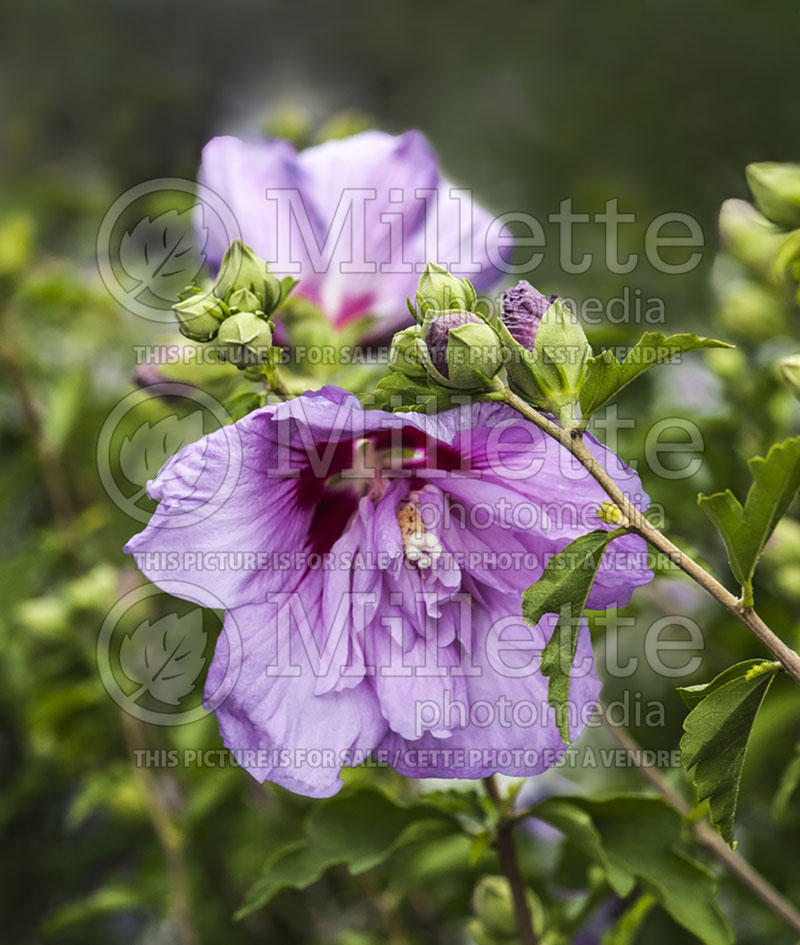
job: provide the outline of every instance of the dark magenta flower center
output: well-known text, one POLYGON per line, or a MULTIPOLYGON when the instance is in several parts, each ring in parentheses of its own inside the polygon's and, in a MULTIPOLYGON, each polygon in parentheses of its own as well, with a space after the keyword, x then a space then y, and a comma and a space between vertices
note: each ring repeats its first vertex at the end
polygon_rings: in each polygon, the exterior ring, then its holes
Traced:
MULTIPOLYGON (((445 471, 465 469, 465 459, 460 452, 447 444, 427 436, 416 428, 409 426, 367 434, 363 437, 347 439, 337 444, 330 461, 325 468, 314 470, 311 463, 301 480, 300 503, 315 508, 310 529, 311 551, 326 553, 343 533, 361 498, 366 495, 378 502, 393 479, 406 479, 412 490, 421 488, 426 481, 421 474, 422 470, 435 469, 445 471)), ((319 444, 319 455, 326 455, 326 444, 319 444)))

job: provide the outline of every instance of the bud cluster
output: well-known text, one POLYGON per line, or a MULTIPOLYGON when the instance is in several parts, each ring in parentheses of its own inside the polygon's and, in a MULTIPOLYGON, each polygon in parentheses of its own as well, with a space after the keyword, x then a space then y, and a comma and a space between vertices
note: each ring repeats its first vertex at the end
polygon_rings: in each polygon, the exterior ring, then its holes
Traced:
POLYGON ((272 343, 272 329, 269 318, 284 301, 296 283, 289 277, 279 281, 270 271, 266 263, 249 246, 235 239, 224 256, 216 280, 205 285, 188 287, 173 308, 182 334, 195 341, 208 342, 215 341, 218 356, 242 369, 263 363, 268 359, 272 343))
POLYGON ((586 365, 591 349, 579 323, 565 302, 556 296, 545 296, 524 280, 505 292, 501 312, 486 316, 479 311, 477 295, 468 280, 459 280, 441 267, 429 263, 420 279, 415 308, 411 308, 417 324, 396 334, 392 346, 391 358, 393 369, 416 384, 483 395, 494 388, 493 380, 504 368, 507 382, 515 392, 541 409, 556 415, 564 425, 574 426, 578 421, 578 391, 586 371, 586 365))
MULTIPOLYGON (((720 213, 720 234, 723 251, 718 262, 719 275, 717 289, 720 301, 718 316, 724 327, 746 342, 758 342, 794 334, 794 315, 787 290, 796 293, 796 300, 800 301, 800 164, 763 162, 747 166, 747 177, 755 205, 736 199, 725 200, 720 213)), ((793 394, 800 399, 800 353, 784 358, 780 363, 781 372, 793 394)))
POLYGON ((391 361, 395 370, 415 380, 428 379, 440 387, 454 390, 480 392, 486 390, 487 383, 497 374, 502 364, 502 348, 495 331, 477 311, 477 294, 469 281, 457 279, 440 266, 429 263, 423 272, 416 297, 417 307, 411 310, 418 325, 395 334, 392 346, 391 361))

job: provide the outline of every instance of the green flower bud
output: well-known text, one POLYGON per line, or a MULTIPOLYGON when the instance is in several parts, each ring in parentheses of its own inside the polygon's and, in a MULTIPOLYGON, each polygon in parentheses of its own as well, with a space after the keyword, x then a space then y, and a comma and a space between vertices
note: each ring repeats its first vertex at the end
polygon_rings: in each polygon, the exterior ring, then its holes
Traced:
POLYGON ((780 368, 784 378, 796 398, 800 401, 800 354, 796 354, 783 359, 780 363, 780 368))
MULTIPOLYGON (((800 282, 800 229, 796 229, 788 234, 784 234, 784 239, 775 257, 773 271, 778 280, 786 279, 787 274, 796 281, 800 282)), ((800 301, 800 293, 798 293, 798 301, 800 301)))
POLYGON ((610 525, 629 525, 628 521, 618 506, 614 502, 606 501, 600 505, 596 511, 597 517, 603 522, 610 525))
POLYGON ((578 393, 586 371, 586 363, 592 352, 581 325, 566 303, 556 295, 541 316, 536 311, 535 318, 539 319, 530 349, 518 341, 507 326, 508 312, 494 318, 493 323, 505 350, 505 366, 512 388, 521 396, 542 409, 555 415, 565 428, 573 426, 579 421, 578 393))
POLYGON ((181 333, 192 340, 201 341, 210 341, 216 336, 222 322, 229 313, 227 306, 211 292, 199 292, 179 302, 172 307, 178 320, 181 333))
POLYGON ((418 314, 418 319, 423 319, 430 312, 465 311, 474 311, 477 303, 477 295, 469 280, 461 280, 452 275, 442 267, 429 262, 420 278, 416 295, 418 314))
POLYGON ((724 202, 720 210, 719 225, 722 244, 736 259, 755 272, 761 274, 769 274, 775 261, 779 249, 785 238, 785 233, 762 215, 755 207, 743 200, 729 199, 724 202))
POLYGON ((274 310, 281 300, 283 292, 280 281, 269 271, 265 262, 247 245, 237 239, 231 244, 222 261, 214 289, 215 296, 230 303, 230 297, 241 289, 248 289, 258 300, 257 309, 269 314, 274 310))
POLYGON ((230 293, 228 297, 227 304, 232 311, 243 312, 256 312, 261 310, 260 301, 256 295, 248 288, 241 288, 230 293))
MULTIPOLYGON (((482 938, 490 942, 518 941, 518 934, 514 910, 512 893, 507 880, 500 876, 485 876, 477 884, 473 893, 472 903, 482 938)), ((542 904, 533 892, 528 889, 526 895, 534 929, 539 936, 543 932, 544 916, 542 904)))
POLYGON ((269 354, 272 341, 272 332, 268 323, 262 318, 250 312, 241 312, 225 320, 219 330, 217 341, 220 358, 243 368, 265 362, 269 354))
POLYGON ((551 390, 570 395, 577 391, 584 376, 588 357, 593 353, 580 323, 567 304, 560 299, 556 299, 546 312, 538 329, 534 345, 533 353, 538 356, 538 370, 542 379, 551 390))
POLYGON ((390 352, 390 363, 394 368, 410 378, 422 378, 427 376, 428 371, 420 356, 420 333, 418 328, 412 327, 397 332, 393 337, 390 352))
POLYGON ((502 347, 495 331, 478 316, 468 312, 459 311, 430 316, 426 321, 424 337, 424 347, 420 348, 421 358, 431 376, 442 386, 462 390, 484 389, 486 379, 492 378, 501 368, 503 361, 502 347))
POLYGON ((739 349, 708 349, 704 354, 704 361, 716 376, 726 381, 734 381, 741 382, 742 378, 746 376, 748 370, 747 359, 743 352, 739 349))
POLYGON ((800 227, 800 164, 763 162, 748 165, 746 170, 748 183, 759 208, 766 217, 779 225, 790 228, 800 227))
POLYGON ((716 316, 718 322, 723 329, 744 341, 755 343, 786 334, 788 327, 785 306, 781 298, 774 289, 752 281, 739 279, 723 285, 720 289, 720 303, 716 316))
POLYGON ((499 876, 485 876, 478 882, 473 893, 473 910, 483 926, 490 935, 497 936, 515 935, 516 925, 511 890, 506 879, 499 876))

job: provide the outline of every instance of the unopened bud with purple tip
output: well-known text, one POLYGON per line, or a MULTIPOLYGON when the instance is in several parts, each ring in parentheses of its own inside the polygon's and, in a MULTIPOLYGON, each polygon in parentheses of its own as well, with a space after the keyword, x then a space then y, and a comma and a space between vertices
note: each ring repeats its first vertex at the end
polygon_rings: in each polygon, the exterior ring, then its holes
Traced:
POLYGON ((541 321, 551 304, 557 299, 557 295, 547 296, 540 292, 527 281, 522 280, 514 287, 506 291, 503 296, 501 320, 505 325, 513 339, 529 351, 533 350, 537 330, 541 321))
POLYGON ((448 341, 451 330, 465 324, 482 324, 481 320, 474 314, 466 312, 454 312, 443 315, 432 321, 425 335, 425 341, 433 364, 444 376, 449 378, 450 374, 447 356, 448 341))
POLYGON ((493 377, 502 366, 502 348, 495 332, 481 317, 469 312, 453 311, 443 313, 431 319, 424 334, 424 343, 427 354, 427 368, 436 381, 444 386, 465 390, 483 387, 486 379, 493 377))
POLYGON ((501 311, 491 319, 504 348, 504 363, 512 390, 544 411, 554 414, 564 428, 573 428, 579 421, 578 394, 586 372, 586 363, 591 354, 591 349, 580 324, 567 303, 559 295, 546 296, 526 281, 522 281, 504 293, 501 311))

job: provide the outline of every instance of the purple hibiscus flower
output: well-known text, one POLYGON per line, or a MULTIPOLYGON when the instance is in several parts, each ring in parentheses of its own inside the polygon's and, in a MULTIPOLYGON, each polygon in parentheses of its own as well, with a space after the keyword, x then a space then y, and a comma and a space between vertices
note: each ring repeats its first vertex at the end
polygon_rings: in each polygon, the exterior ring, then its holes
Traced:
MULTIPOLYGON (((149 495, 161 501, 147 527, 125 546, 147 577, 169 591, 176 579, 196 586, 198 601, 227 609, 226 624, 207 678, 206 693, 231 692, 216 712, 225 743, 254 776, 311 796, 328 796, 339 790, 341 766, 363 762, 369 754, 412 777, 481 777, 497 771, 515 775, 535 775, 554 763, 565 748, 546 700, 547 681, 538 671, 541 650, 556 624, 552 614, 530 628, 521 617, 521 591, 541 575, 546 558, 591 528, 604 527, 594 514, 605 494, 565 450, 504 405, 484 403, 454 408, 434 415, 365 410, 354 395, 331 386, 284 403, 267 406, 179 451, 149 486, 149 495), (242 665, 230 666, 228 634, 241 638, 242 665)), ((635 535, 614 540, 589 597, 589 608, 626 604, 634 588, 650 580, 644 543, 635 535)), ((572 735, 578 735, 600 692, 586 623, 581 626, 571 687, 572 735)), ((591 451, 636 503, 646 505, 639 478, 612 453, 587 436, 591 451)))
MULTIPOLYGON (((421 133, 412 130, 398 136, 369 130, 345 139, 329 141, 298 153, 289 142, 274 139, 249 144, 234 137, 215 137, 204 147, 199 181, 221 196, 235 214, 242 239, 269 263, 276 275, 290 274, 301 280, 297 291, 318 305, 337 327, 364 314, 376 317, 378 331, 391 331, 411 320, 404 299, 413 295, 426 260, 430 259, 471 280, 480 292, 497 282, 501 228, 492 225, 493 217, 472 200, 470 191, 458 190, 440 176, 434 151, 421 133)), ((207 261, 212 267, 220 262, 231 237, 218 220, 204 219, 202 225, 208 228, 207 261)))

